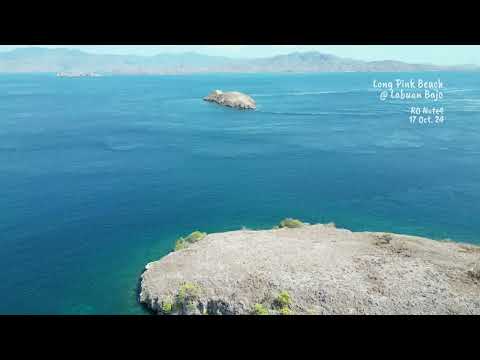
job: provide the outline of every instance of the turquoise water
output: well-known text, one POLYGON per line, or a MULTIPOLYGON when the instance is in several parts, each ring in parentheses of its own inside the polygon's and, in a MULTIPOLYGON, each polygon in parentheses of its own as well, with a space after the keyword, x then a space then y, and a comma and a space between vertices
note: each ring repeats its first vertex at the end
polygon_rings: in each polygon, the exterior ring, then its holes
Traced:
MULTIPOLYGON (((333 74, 149 76, 145 77, 57 78, 52 75, 0 75, 0 299, 0 314, 144 314, 136 299, 137 282, 145 263, 160 258, 171 249, 177 237, 198 230, 211 232, 249 228, 269 228, 288 215, 310 222, 330 222, 354 230, 389 231, 476 243, 480 243, 480 225, 475 216, 480 213, 480 81, 475 73, 376 74, 345 73, 333 74), (444 99, 433 105, 445 107, 445 122, 440 125, 411 125, 408 119, 409 102, 391 100, 381 102, 372 86, 373 79, 386 81, 398 78, 442 79, 446 86, 444 99), (201 98, 216 89, 245 91, 257 100, 258 111, 242 112, 203 102, 201 98)), ((415 102, 422 106, 434 103, 415 102)))

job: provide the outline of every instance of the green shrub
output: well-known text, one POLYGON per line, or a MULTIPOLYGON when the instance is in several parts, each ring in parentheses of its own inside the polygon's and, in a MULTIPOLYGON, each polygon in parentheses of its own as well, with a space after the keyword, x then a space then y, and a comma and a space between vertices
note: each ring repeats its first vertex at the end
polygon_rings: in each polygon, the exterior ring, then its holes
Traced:
POLYGON ((185 238, 185 241, 188 243, 194 243, 201 240, 207 236, 207 234, 203 232, 197 231, 195 231, 193 232, 185 238))
POLYGON ((187 247, 189 245, 185 242, 184 238, 180 238, 176 241, 174 250, 177 251, 179 251, 187 247))
POLYGON ((253 306, 252 315, 269 315, 269 310, 264 305, 257 303, 253 306))
POLYGON ((196 285, 192 283, 183 283, 179 288, 176 295, 174 304, 171 309, 176 311, 176 313, 183 314, 190 314, 195 312, 200 298, 200 288, 196 285))
POLYGON ((183 283, 185 284, 181 285, 178 291, 177 296, 177 302, 181 304, 187 304, 192 303, 197 300, 199 299, 200 292, 200 288, 196 285, 192 283, 183 283))
POLYGON ((169 300, 165 300, 162 304, 161 309, 163 314, 170 314, 173 310, 174 306, 173 302, 169 300))
POLYGON ((292 315, 292 312, 290 308, 285 306, 286 307, 282 307, 279 311, 279 314, 282 315, 292 315))
POLYGON ((279 227, 284 228, 298 228, 304 226, 304 223, 299 220, 290 218, 286 218, 280 222, 279 227))
POLYGON ((290 295, 287 291, 283 291, 279 293, 279 295, 275 298, 274 303, 274 305, 278 308, 282 309, 285 308, 290 308, 290 307, 292 304, 292 300, 290 295))
POLYGON ((197 306, 198 305, 193 302, 187 302, 185 305, 186 310, 187 308, 187 314, 190 314, 195 312, 197 306))
POLYGON ((189 244, 197 242, 201 240, 207 236, 207 234, 203 232, 198 231, 194 231, 189 235, 185 238, 181 237, 176 241, 175 246, 175 251, 178 251, 186 248, 190 245, 189 244))

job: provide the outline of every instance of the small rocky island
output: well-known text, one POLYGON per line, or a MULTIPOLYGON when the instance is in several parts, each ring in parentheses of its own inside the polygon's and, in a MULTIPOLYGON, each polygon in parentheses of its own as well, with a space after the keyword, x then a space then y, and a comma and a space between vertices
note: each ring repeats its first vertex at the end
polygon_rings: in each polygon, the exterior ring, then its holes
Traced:
POLYGON ((257 315, 278 314, 284 315, 293 314, 480 314, 480 247, 459 243, 389 233, 357 232, 336 228, 334 224, 309 225, 293 219, 286 219, 276 228, 269 230, 246 230, 209 234, 196 232, 177 241, 176 250, 160 260, 148 264, 141 278, 140 301, 156 314, 253 314, 257 315))
POLYGON ((77 77, 100 77, 101 75, 97 73, 91 72, 59 72, 55 75, 58 77, 72 77, 76 78, 77 77))
POLYGON ((220 90, 214 90, 211 94, 204 98, 205 101, 214 102, 224 106, 245 110, 246 109, 256 109, 256 102, 249 96, 245 94, 238 92, 225 92, 225 93, 220 90))

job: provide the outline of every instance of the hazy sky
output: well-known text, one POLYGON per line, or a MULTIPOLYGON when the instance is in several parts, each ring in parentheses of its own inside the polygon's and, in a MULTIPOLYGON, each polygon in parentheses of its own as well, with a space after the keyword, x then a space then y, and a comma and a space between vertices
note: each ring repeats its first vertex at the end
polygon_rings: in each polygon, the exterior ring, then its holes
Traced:
MULTIPOLYGON (((480 65, 480 46, 448 45, 443 46, 433 45, 328 45, 53 45, 44 45, 40 47, 59 48, 69 48, 83 50, 88 52, 106 54, 121 54, 154 55, 160 53, 179 53, 192 51, 204 54, 246 58, 251 57, 264 57, 298 51, 316 51, 363 60, 384 60, 389 59, 410 62, 431 63, 443 65, 460 64, 475 64, 480 65)), ((0 51, 8 51, 18 47, 23 47, 27 45, 12 46, 0 45, 0 51)))

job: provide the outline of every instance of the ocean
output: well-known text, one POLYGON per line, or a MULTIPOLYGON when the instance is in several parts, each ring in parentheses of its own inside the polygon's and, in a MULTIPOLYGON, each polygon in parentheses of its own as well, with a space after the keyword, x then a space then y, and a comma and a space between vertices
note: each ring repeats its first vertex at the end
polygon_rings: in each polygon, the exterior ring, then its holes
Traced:
POLYGON ((177 238, 193 231, 220 232, 245 228, 269 229, 288 216, 312 223, 335 222, 337 226, 357 231, 386 231, 480 244, 480 111, 480 82, 477 73, 417 73, 242 74, 213 74, 166 76, 107 76, 95 78, 59 78, 49 74, 0 75, 0 314, 147 314, 137 301, 138 280, 145 264, 168 254, 177 238), (431 81, 442 80, 442 99, 387 98, 381 101, 375 82, 387 84, 397 79, 431 81), (238 111, 201 100, 215 89, 243 91, 257 101, 257 111, 238 111), (410 118, 413 106, 444 111, 429 123, 410 118))

